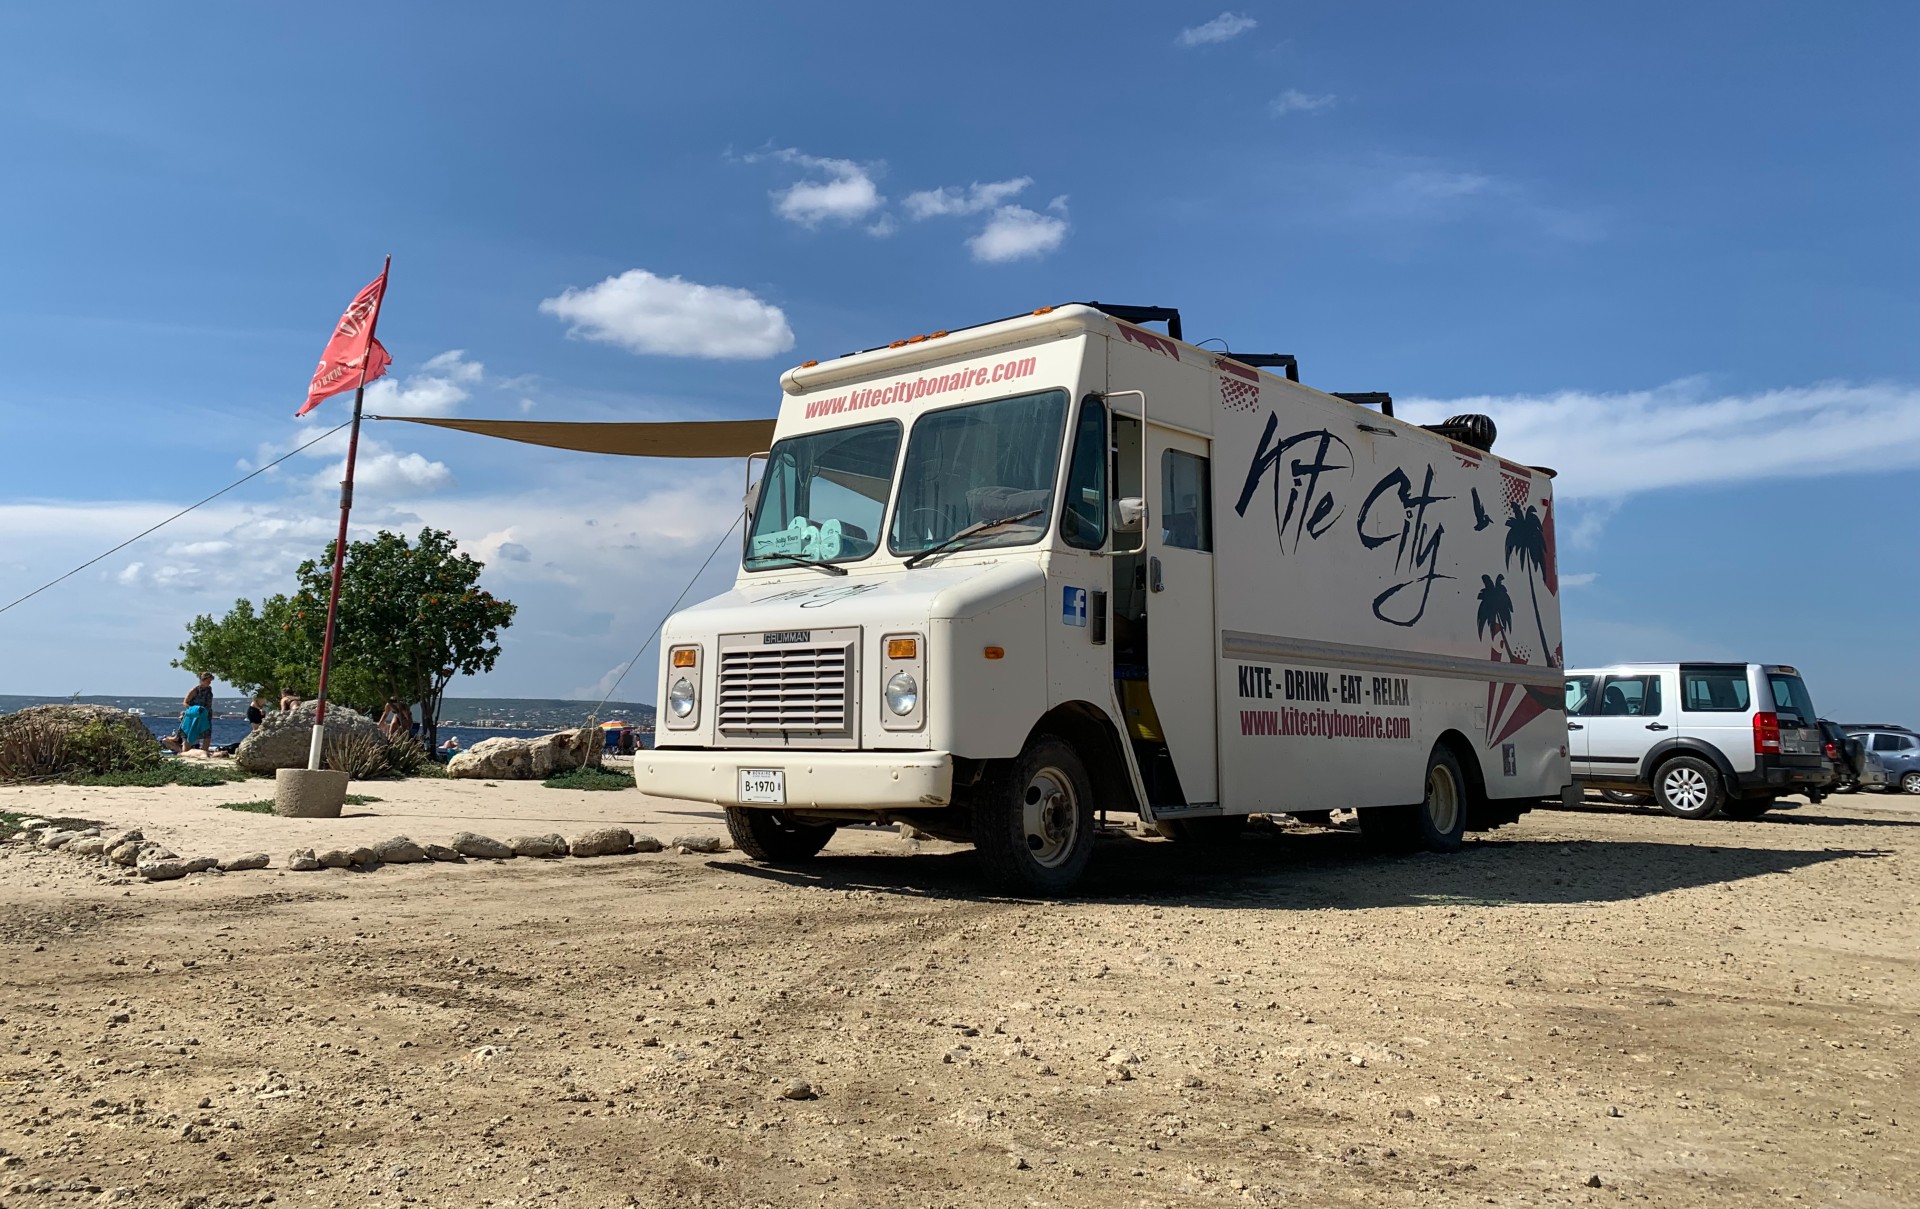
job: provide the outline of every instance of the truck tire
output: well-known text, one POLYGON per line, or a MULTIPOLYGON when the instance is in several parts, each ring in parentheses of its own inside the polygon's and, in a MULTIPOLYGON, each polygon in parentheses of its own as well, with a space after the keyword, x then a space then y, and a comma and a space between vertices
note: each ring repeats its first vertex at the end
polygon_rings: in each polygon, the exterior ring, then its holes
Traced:
POLYGON ((1770 796, 1760 798, 1730 799, 1722 805, 1721 812, 1727 818, 1737 820, 1751 820, 1759 818, 1770 810, 1777 804, 1775 799, 1770 796))
POLYGON ((1422 802, 1403 806, 1364 808, 1358 811, 1362 834, 1369 844, 1385 851, 1408 852, 1423 850, 1440 853, 1457 851, 1462 845, 1468 805, 1468 787, 1457 760, 1444 745, 1436 745, 1429 757, 1424 782, 1425 796, 1422 802))
POLYGON ((1011 893, 1057 896, 1071 888, 1082 875, 1091 856, 1095 821, 1090 778, 1076 749, 1054 735, 1036 735, 1017 758, 1000 764, 988 774, 974 803, 974 844, 990 880, 1011 893))
POLYGON ((777 811, 729 807, 725 811, 729 833, 736 847, 756 861, 773 864, 799 863, 815 858, 836 831, 834 824, 812 824, 799 822, 777 811))
POLYGON ((1725 792, 1719 771, 1707 761, 1691 756, 1675 756, 1659 766, 1654 777, 1655 801, 1663 811, 1676 817, 1688 819, 1707 819, 1719 813, 1725 801, 1725 792))

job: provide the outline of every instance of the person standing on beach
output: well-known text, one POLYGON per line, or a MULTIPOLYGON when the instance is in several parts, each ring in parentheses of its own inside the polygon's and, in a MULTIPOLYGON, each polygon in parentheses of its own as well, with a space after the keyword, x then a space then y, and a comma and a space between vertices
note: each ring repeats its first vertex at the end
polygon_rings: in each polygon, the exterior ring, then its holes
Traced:
POLYGON ((198 745, 205 754, 211 754, 211 724, 213 712, 213 673, 201 672, 198 684, 183 697, 183 712, 180 728, 184 740, 182 750, 198 745))
POLYGON ((250 733, 258 730, 263 723, 265 715, 264 710, 265 697, 264 692, 255 694, 249 702, 246 712, 250 733))

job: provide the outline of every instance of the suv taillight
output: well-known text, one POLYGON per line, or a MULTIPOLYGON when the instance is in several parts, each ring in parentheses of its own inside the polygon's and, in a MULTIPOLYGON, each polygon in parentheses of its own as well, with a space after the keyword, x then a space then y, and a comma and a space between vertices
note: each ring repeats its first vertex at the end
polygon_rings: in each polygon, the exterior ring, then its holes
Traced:
POLYGON ((1755 754, 1778 754, 1781 750, 1779 720, 1776 712, 1758 712, 1753 717, 1753 750, 1755 754))
POLYGON ((1829 741, 1824 746, 1826 757, 1830 760, 1837 762, 1840 758, 1838 747, 1836 743, 1829 741))

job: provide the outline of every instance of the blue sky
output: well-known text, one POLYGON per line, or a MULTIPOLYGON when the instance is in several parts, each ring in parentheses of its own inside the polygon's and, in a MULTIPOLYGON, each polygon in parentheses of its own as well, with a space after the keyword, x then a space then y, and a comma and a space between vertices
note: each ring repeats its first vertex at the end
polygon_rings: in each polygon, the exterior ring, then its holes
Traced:
MULTIPOLYGON (((1912 495, 1920 460, 1920 247, 1912 60, 1920 10, 1906 5, 1327 4, 878 5, 397 5, 360 17, 268 6, 15 5, 0 13, 0 258, 9 288, 0 304, 0 600, 10 599, 346 417, 345 398, 291 420, 329 325, 389 251, 396 261, 380 334, 397 361, 372 410, 559 419, 716 418, 772 414, 780 370, 797 361, 1078 298, 1180 306, 1189 336, 1300 355, 1306 381, 1332 390, 1392 390, 1415 414, 1489 410, 1508 457, 1560 466, 1568 658, 1749 657, 1800 663, 1825 714, 1919 720, 1912 495)), ((441 525, 490 563, 489 582, 523 607, 497 672, 456 694, 580 695, 626 661, 732 517, 739 467, 583 457, 373 424, 355 527, 441 525)), ((0 692, 184 692, 169 663, 188 617, 274 590, 330 536, 337 448, 330 442, 0 618, 0 692)), ((621 694, 651 693, 649 666, 621 694)))

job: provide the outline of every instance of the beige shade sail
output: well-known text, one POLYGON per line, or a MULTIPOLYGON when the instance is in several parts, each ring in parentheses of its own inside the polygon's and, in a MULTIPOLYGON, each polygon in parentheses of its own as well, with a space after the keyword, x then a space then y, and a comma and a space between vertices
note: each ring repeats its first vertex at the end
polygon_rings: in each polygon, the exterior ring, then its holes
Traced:
POLYGON ((566 450, 639 457, 702 458, 738 458, 767 451, 773 439, 774 419, 689 422, 559 422, 384 416, 373 415, 371 419, 415 423, 566 450))

